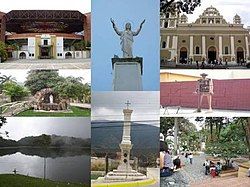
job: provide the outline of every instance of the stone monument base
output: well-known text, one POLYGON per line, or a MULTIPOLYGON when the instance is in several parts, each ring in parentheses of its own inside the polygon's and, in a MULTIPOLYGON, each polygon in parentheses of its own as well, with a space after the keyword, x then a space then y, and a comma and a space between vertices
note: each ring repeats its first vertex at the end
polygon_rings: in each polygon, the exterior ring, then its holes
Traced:
POLYGON ((106 177, 105 175, 105 180, 108 181, 132 181, 143 180, 147 179, 146 175, 140 173, 134 170, 129 171, 123 170, 124 171, 120 170, 114 170, 111 172, 107 173, 106 177))
POLYGON ((112 58, 113 76, 113 90, 116 91, 141 91, 143 90, 142 85, 143 63, 143 59, 138 57, 136 58, 112 58))

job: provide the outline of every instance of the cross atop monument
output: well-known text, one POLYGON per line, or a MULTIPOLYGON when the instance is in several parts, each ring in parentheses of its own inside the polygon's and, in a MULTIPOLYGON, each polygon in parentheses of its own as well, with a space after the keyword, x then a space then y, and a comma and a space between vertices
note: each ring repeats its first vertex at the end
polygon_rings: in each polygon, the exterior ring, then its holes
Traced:
POLYGON ((129 109, 129 105, 131 105, 131 104, 128 100, 125 104, 127 105, 127 109, 129 109))

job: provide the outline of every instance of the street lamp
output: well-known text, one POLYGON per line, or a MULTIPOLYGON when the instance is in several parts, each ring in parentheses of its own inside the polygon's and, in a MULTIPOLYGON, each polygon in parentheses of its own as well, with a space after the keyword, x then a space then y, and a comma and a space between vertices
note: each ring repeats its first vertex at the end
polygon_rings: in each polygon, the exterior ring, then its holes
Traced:
POLYGON ((177 10, 179 12, 183 12, 188 14, 192 14, 196 7, 201 5, 201 0, 160 0, 160 11, 163 13, 169 12, 173 12, 177 10))

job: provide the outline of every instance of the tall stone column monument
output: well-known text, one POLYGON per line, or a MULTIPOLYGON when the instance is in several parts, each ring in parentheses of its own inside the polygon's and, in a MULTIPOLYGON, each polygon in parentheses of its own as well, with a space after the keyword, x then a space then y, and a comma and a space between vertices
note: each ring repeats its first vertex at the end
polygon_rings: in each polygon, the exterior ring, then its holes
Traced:
POLYGON ((131 171, 132 169, 129 162, 130 158, 130 150, 131 150, 133 145, 131 143, 131 115, 133 111, 134 110, 129 109, 128 106, 131 103, 127 102, 127 109, 123 109, 124 118, 123 133, 122 140, 120 145, 121 153, 121 159, 119 167, 118 165, 118 170, 123 171, 131 171))
POLYGON ((125 26, 125 30, 123 31, 119 31, 115 24, 114 20, 112 18, 111 21, 113 28, 116 33, 120 38, 121 49, 123 53, 123 57, 121 58, 116 55, 110 60, 112 60, 113 78, 113 90, 116 91, 139 91, 143 90, 142 82, 143 66, 143 58, 141 57, 133 57, 133 48, 134 36, 137 36, 140 32, 144 23, 146 23, 144 19, 140 25, 140 27, 136 30, 138 31, 132 31, 131 27, 131 23, 126 23, 125 26))
POLYGON ((121 154, 120 162, 118 167, 117 170, 113 170, 112 172, 107 173, 106 177, 105 175, 105 180, 110 181, 126 181, 143 180, 148 178, 144 175, 132 169, 131 165, 130 164, 130 152, 133 146, 131 140, 131 117, 133 110, 129 109, 130 104, 128 100, 126 104, 128 108, 124 109, 123 110, 124 117, 123 132, 122 139, 120 144, 121 154))

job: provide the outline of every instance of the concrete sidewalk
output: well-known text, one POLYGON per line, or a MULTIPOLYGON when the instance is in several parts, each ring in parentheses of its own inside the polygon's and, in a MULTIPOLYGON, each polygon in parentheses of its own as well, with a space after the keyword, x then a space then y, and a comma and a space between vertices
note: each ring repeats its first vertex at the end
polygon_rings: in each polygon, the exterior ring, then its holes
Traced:
POLYGON ((212 113, 207 110, 209 109, 202 109, 202 111, 200 112, 195 111, 198 109, 194 108, 187 108, 175 106, 171 107, 165 107, 160 109, 160 116, 163 117, 198 117, 202 116, 207 117, 220 117, 224 116, 235 117, 249 117, 250 115, 250 111, 231 110, 213 109, 212 113))
POLYGON ((70 106, 73 106, 81 108, 91 109, 91 105, 86 103, 70 103, 70 106))
POLYGON ((0 64, 0 69, 90 69, 91 67, 91 59, 89 58, 87 59, 54 59, 30 60, 24 59, 16 60, 12 60, 1 63, 0 64))

